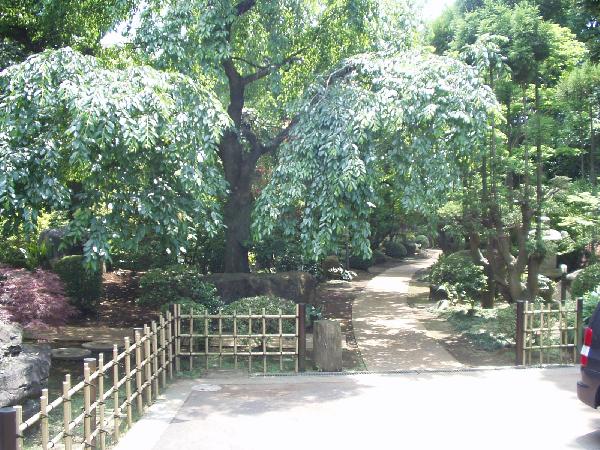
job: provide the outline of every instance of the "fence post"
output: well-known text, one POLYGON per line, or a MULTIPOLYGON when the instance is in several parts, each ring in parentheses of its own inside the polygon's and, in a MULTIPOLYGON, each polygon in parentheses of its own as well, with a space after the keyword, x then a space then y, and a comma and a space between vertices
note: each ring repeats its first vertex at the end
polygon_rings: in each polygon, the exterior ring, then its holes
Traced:
MULTIPOLYGON (((98 379, 96 378, 93 380, 84 380, 89 383, 89 399, 90 407, 96 402, 97 396, 97 385, 98 379)), ((97 367, 97 363, 95 358, 84 358, 84 368, 86 364, 89 370, 89 376, 91 377, 96 371, 97 367)), ((89 430, 90 434, 94 432, 96 428, 97 424, 96 419, 96 408, 89 411, 89 424, 90 428, 89 430)), ((94 438, 89 442, 89 446, 96 448, 96 439, 94 438)))
POLYGON ((298 372, 304 372, 306 367, 306 329, 305 325, 306 311, 306 304, 300 303, 298 306, 298 340, 299 338, 298 347, 298 372))
POLYGON ((579 297, 577 300, 576 324, 576 331, 575 329, 577 354, 581 352, 582 339, 583 319, 582 315, 583 311, 583 298, 579 297))
POLYGON ((141 339, 141 334, 139 328, 134 328, 135 344, 135 363, 136 389, 137 393, 136 398, 136 403, 137 411, 139 415, 143 414, 143 391, 142 384, 143 386, 142 362, 141 339))
POLYGON ((19 448, 17 444, 18 433, 17 432, 17 410, 13 407, 8 407, 4 408, 0 408, 0 450, 16 450, 19 448))
POLYGON ((561 276, 560 283, 561 287, 560 298, 561 303, 564 305, 566 301, 567 289, 567 280, 566 276, 568 270, 567 265, 563 264, 560 265, 561 272, 561 276))
POLYGON ((516 302, 517 307, 516 312, 516 334, 515 338, 516 346, 515 365, 524 365, 524 310, 525 302, 521 300, 516 302))
POLYGON ((174 313, 173 321, 174 319, 174 336, 173 336, 175 344, 175 369, 176 373, 180 373, 180 336, 179 338, 180 330, 180 305, 174 303, 173 307, 174 313))

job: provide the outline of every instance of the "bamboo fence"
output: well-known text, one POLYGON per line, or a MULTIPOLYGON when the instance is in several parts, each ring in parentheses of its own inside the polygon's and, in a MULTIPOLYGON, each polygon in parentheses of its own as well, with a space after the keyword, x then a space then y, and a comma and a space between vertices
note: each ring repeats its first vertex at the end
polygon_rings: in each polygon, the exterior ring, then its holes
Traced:
POLYGON ((516 351, 516 365, 546 364, 553 363, 577 363, 580 346, 582 323, 582 300, 578 299, 574 306, 566 306, 560 302, 555 304, 542 305, 524 301, 517 302, 516 351))
POLYGON ((42 450, 61 448, 66 450, 96 448, 105 450, 108 438, 113 445, 118 442, 122 433, 131 427, 136 416, 140 416, 181 369, 181 359, 186 357, 189 370, 194 369, 194 357, 218 355, 220 361, 225 355, 233 356, 237 365, 237 357, 248 356, 250 371, 253 357, 263 357, 263 372, 267 371, 267 357, 277 357, 283 369, 283 358, 292 356, 295 360, 295 371, 304 369, 304 305, 297 306, 295 314, 266 314, 264 310, 259 314, 254 313, 225 315, 197 312, 190 308, 183 314, 181 305, 174 305, 173 311, 160 316, 158 321, 134 330, 134 341, 125 336, 121 353, 117 344, 113 345, 112 358, 106 362, 102 352, 97 359, 84 359, 83 380, 72 386, 71 375, 67 374, 62 385, 62 395, 50 402, 47 388, 42 391, 39 411, 23 421, 23 406, 0 409, 0 430, 15 430, 14 436, 9 432, 0 437, 0 449, 23 449, 25 435, 35 427, 39 427, 42 450), (58 411, 62 407, 62 423, 57 434, 50 436, 49 413, 58 411), (74 395, 83 395, 83 408, 78 415, 71 404, 74 395), (294 324, 294 333, 284 333, 286 320, 294 324), (268 333, 267 322, 275 322, 277 330, 273 333, 268 333), (246 333, 237 333, 242 322, 248 328, 246 333), (278 345, 273 349, 268 343, 269 339, 275 339, 278 345), (224 328, 225 324, 231 325, 231 332, 224 328))

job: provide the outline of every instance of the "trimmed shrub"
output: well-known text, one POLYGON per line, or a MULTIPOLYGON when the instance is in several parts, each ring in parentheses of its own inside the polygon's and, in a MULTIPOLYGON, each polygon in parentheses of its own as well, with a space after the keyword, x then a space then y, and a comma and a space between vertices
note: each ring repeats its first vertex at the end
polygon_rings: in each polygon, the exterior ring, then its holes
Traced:
POLYGON ((406 249, 409 256, 413 255, 417 252, 418 248, 418 246, 416 242, 412 241, 409 241, 404 244, 406 249))
POLYGON ((0 268, 0 321, 12 321, 17 322, 26 327, 41 326, 57 326, 64 325, 67 319, 75 315, 77 311, 70 304, 65 292, 63 283, 58 275, 49 271, 39 269, 35 271, 29 271, 24 269, 6 268, 0 268))
POLYGON ((188 304, 192 302, 197 305, 202 305, 210 312, 216 312, 223 304, 213 284, 202 281, 202 275, 198 273, 196 269, 181 265, 160 269, 153 269, 149 271, 140 278, 140 297, 137 301, 140 305, 157 309, 164 305, 175 303, 183 303, 188 304))
POLYGON ((406 248, 403 244, 396 242, 390 241, 385 244, 385 255, 395 258, 402 258, 406 257, 408 253, 406 248))
POLYGON ((360 256, 356 256, 354 255, 349 258, 349 262, 350 268, 361 270, 366 270, 373 265, 373 257, 366 259, 360 256))
POLYGON ((322 262, 321 265, 323 272, 328 273, 335 269, 342 267, 342 265, 340 262, 338 257, 334 255, 329 255, 331 256, 327 256, 322 262))
POLYGON ((382 251, 378 250, 373 250, 373 261, 375 265, 380 264, 382 264, 386 262, 386 257, 384 253, 382 251))
POLYGON ((583 269, 574 280, 571 287, 571 292, 573 297, 579 297, 593 290, 600 285, 600 263, 595 263, 583 269))
MULTIPOLYGON (((284 315, 296 314, 296 305, 293 301, 281 298, 268 296, 258 296, 240 299, 224 307, 221 311, 227 315, 231 315, 235 312, 239 315, 248 314, 249 309, 254 315, 261 314, 264 307, 266 315, 272 315, 279 314, 280 309, 284 315)), ((282 323, 283 333, 295 333, 295 320, 291 319, 284 319, 282 323)), ((272 334, 279 332, 278 325, 278 320, 266 319, 266 326, 267 333, 272 334)), ((237 330, 239 334, 248 334, 248 320, 241 319, 237 321, 237 330)), ((252 332, 256 334, 262 333, 262 325, 261 321, 253 321, 252 328, 252 332)), ((227 323, 228 328, 231 328, 231 324, 227 323)))
POLYGON ((100 271, 91 271, 84 266, 84 257, 81 255, 70 255, 62 258, 54 263, 53 268, 54 272, 58 274, 65 285, 65 291, 70 298, 72 304, 84 314, 93 314, 97 313, 102 292, 102 275, 100 271))
POLYGON ((429 277, 430 282, 434 285, 439 286, 444 286, 447 290, 451 300, 460 301, 468 299, 474 300, 478 298, 482 292, 486 291, 486 280, 483 268, 474 264, 471 258, 460 253, 457 253, 446 256, 442 255, 438 261, 432 266, 429 277))
POLYGON ((417 237, 416 235, 415 241, 418 245, 419 244, 422 249, 426 249, 430 248, 431 245, 428 237, 424 235, 418 235, 417 237))

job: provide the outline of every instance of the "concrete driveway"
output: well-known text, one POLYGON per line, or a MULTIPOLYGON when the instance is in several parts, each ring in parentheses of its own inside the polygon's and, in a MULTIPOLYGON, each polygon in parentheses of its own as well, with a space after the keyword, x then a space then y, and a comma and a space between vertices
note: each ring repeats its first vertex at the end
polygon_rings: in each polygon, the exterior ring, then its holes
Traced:
POLYGON ((180 380, 170 388, 165 398, 151 407, 149 412, 122 440, 116 450, 152 449, 161 450, 205 450, 406 449, 600 449, 600 412, 590 409, 576 399, 575 388, 579 368, 549 368, 545 369, 509 369, 454 372, 432 372, 330 376, 296 376, 290 377, 180 380))

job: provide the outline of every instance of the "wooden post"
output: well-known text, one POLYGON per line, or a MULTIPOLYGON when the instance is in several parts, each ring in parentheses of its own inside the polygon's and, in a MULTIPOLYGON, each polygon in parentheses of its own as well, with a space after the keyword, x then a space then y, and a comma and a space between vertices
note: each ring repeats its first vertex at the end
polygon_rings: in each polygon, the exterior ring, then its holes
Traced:
POLYGON ((124 338, 125 350, 125 364, 126 380, 125 384, 126 394, 126 403, 127 425, 130 429, 133 423, 132 408, 132 403, 131 372, 131 360, 130 349, 131 345, 129 336, 124 338))
MULTIPOLYGON (((90 391, 90 404, 92 404, 97 400, 97 396, 98 378, 94 379, 96 380, 91 380, 90 391)), ((96 372, 97 368, 97 360, 94 358, 85 358, 84 363, 88 362, 88 366, 90 371, 90 376, 96 372)), ((90 412, 91 433, 93 433, 97 426, 97 416, 96 409, 92 409, 90 412)), ((91 446, 95 448, 96 446, 96 439, 94 438, 91 442, 91 446)))
POLYGON ((189 354, 189 365, 188 370, 192 372, 193 366, 193 340, 194 320, 193 322, 194 316, 194 310, 193 306, 189 306, 189 342, 188 346, 189 354))
POLYGON ((181 322, 180 313, 180 305, 176 304, 173 305, 174 311, 174 328, 175 350, 175 367, 176 373, 180 372, 180 366, 181 364, 180 359, 180 351, 181 353, 180 345, 181 345, 179 336, 180 332, 180 320, 181 322))
POLYGON ((565 304, 567 293, 567 280, 566 276, 568 270, 566 265, 561 263, 560 267, 561 271, 561 277, 560 286, 561 284, 560 300, 563 305, 565 304))
POLYGON ((65 380, 63 383, 63 423, 64 439, 63 439, 65 450, 72 450, 72 435, 71 431, 72 411, 70 390, 71 388, 71 378, 70 374, 65 374, 65 380))
POLYGON ((152 371, 153 389, 155 398, 158 398, 159 392, 159 381, 158 358, 158 331, 156 321, 152 321, 151 326, 152 364, 152 371))
POLYGON ((165 329, 166 325, 164 316, 162 314, 159 316, 160 332, 160 358, 161 376, 161 380, 162 388, 165 389, 167 381, 166 380, 166 373, 167 369, 166 358, 166 331, 165 329))
POLYGON ((173 345, 174 347, 172 330, 173 324, 173 319, 171 313, 167 310, 166 317, 167 325, 166 332, 167 348, 168 356, 167 354, 168 362, 168 368, 169 380, 173 380, 173 363, 174 365, 173 356, 174 352, 173 351, 173 345))
POLYGON ((17 410, 13 407, 7 407, 5 408, 0 408, 0 450, 15 450, 19 449, 18 442, 17 417, 17 410))
POLYGON ((262 341, 263 363, 263 373, 267 373, 267 358, 266 354, 267 350, 266 343, 266 320, 265 318, 266 312, 265 308, 262 308, 262 341))
POLYGON ((298 328, 297 332, 298 338, 298 372, 304 372, 306 367, 306 329, 305 325, 306 311, 306 304, 301 303, 297 305, 297 312, 298 316, 297 323, 298 328))
POLYGON ((144 325, 144 353, 143 359, 145 372, 145 378, 144 382, 146 385, 145 391, 146 393, 146 405, 149 406, 152 402, 152 368, 151 341, 150 330, 148 326, 144 325))
MULTIPOLYGON (((24 448, 24 443, 23 436, 19 429, 23 421, 23 409, 21 405, 16 405, 14 407, 16 411, 16 419, 17 441, 17 447, 19 450, 23 450, 24 448)), ((65 450, 71 450, 66 448, 65 448, 65 450)))
POLYGON ((575 342, 577 351, 575 355, 579 355, 581 351, 582 340, 583 336, 583 319, 582 315, 583 311, 583 298, 579 297, 577 300, 576 322, 575 337, 575 342))
POLYGON ((90 414, 91 396, 90 368, 88 363, 84 361, 84 385, 83 389, 84 401, 84 444, 86 449, 91 447, 91 414, 90 414))
POLYGON ((143 391, 142 384, 143 380, 142 373, 142 359, 141 340, 141 336, 140 329, 134 329, 135 333, 135 357, 136 379, 136 389, 137 393, 136 398, 136 403, 137 411, 139 415, 143 414, 143 397, 142 399, 143 391))
POLYGON ((97 386, 98 394, 97 398, 98 412, 98 417, 99 421, 97 426, 99 430, 99 438, 100 444, 99 446, 101 450, 105 450, 106 445, 105 427, 104 429, 105 418, 104 389, 104 354, 100 352, 98 360, 98 369, 97 386))
POLYGON ((524 365, 524 358, 523 360, 524 353, 524 322, 525 302, 520 300, 516 302, 517 307, 516 312, 516 334, 515 338, 516 344, 515 353, 515 365, 524 365))
POLYGON ((119 369, 117 360, 119 354, 118 347, 115 343, 113 346, 113 412, 113 438, 115 443, 118 443, 120 436, 120 408, 118 387, 119 383, 119 369))
POLYGON ((49 435, 48 412, 48 389, 42 389, 42 395, 40 398, 40 422, 41 442, 42 450, 47 450, 49 442, 49 435))

